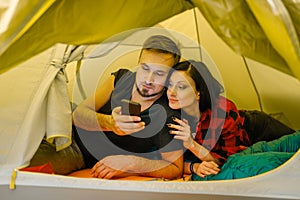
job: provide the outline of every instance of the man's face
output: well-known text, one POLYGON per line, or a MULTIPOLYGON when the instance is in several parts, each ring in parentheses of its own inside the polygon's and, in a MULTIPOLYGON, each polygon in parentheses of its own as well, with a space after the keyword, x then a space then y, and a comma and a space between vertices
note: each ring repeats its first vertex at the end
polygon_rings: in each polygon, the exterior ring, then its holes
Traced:
POLYGON ((137 71, 136 80, 136 84, 137 88, 142 96, 145 97, 150 97, 156 94, 159 94, 163 89, 165 85, 166 79, 169 71, 174 64, 175 63, 174 58, 171 54, 167 54, 155 52, 147 50, 143 50, 139 62, 139 66, 137 71))

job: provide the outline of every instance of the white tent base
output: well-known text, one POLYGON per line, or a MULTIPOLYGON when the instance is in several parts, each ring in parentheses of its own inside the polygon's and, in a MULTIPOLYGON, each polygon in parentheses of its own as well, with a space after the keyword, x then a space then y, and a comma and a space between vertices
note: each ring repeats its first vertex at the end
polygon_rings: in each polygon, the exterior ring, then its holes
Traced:
POLYGON ((268 172, 253 177, 231 180, 209 181, 141 181, 119 180, 108 180, 93 178, 83 178, 28 172, 18 172, 15 181, 15 189, 9 189, 10 174, 1 172, 3 179, 0 180, 0 189, 1 199, 38 199, 42 196, 44 200, 63 199, 81 200, 88 197, 98 199, 126 199, 130 200, 151 199, 163 199, 163 200, 184 198, 201 200, 202 199, 230 200, 241 199, 300 199, 299 186, 299 182, 300 172, 299 168, 300 158, 300 149, 296 154, 285 163, 279 167, 268 172))
POLYGON ((116 191, 112 190, 80 189, 69 188, 47 187, 40 187, 24 186, 20 186, 17 191, 7 191, 3 193, 2 186, 0 189, 1 195, 3 199, 40 199, 42 196, 44 200, 63 199, 81 200, 86 198, 93 199, 99 199, 120 200, 118 199, 126 200, 145 199, 168 200, 180 199, 199 200, 206 200, 210 199, 217 200, 234 200, 238 199, 249 200, 268 200, 283 199, 282 197, 278 198, 272 197, 240 196, 232 195, 204 194, 182 193, 153 192, 141 191, 116 191))

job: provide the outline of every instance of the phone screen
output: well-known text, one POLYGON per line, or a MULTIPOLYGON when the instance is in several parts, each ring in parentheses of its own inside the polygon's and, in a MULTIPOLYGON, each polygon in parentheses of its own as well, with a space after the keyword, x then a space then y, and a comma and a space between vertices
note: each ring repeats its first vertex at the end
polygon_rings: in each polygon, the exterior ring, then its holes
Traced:
POLYGON ((122 111, 121 109, 122 115, 129 115, 136 116, 140 116, 141 108, 141 107, 140 103, 124 99, 120 102, 122 102, 122 111))

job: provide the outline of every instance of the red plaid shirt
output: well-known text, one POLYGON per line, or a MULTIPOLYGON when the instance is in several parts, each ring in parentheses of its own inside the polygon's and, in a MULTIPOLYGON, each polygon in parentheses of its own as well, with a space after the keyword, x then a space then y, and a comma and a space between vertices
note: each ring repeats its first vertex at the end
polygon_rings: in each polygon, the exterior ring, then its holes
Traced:
POLYGON ((217 159, 222 163, 224 163, 230 155, 234 154, 243 150, 250 145, 250 141, 247 133, 242 126, 244 122, 244 117, 240 116, 238 111, 234 103, 224 97, 220 96, 218 101, 212 109, 209 109, 202 113, 200 120, 197 125, 196 134, 195 140, 200 144, 207 148, 213 156, 217 159))

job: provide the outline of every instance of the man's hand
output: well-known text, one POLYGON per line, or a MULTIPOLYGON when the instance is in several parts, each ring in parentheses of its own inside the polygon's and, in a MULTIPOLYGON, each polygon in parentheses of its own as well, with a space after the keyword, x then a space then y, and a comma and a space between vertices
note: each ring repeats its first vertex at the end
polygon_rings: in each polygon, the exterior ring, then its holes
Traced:
POLYGON ((116 177, 122 177, 127 175, 130 174, 130 168, 133 162, 132 161, 130 156, 120 155, 115 155, 111 156, 108 156, 96 163, 92 169, 91 168, 91 173, 93 177, 108 179, 110 179, 116 177))
POLYGON ((112 131, 118 135, 122 136, 125 135, 129 135, 136 132, 143 130, 145 127, 145 123, 141 121, 141 118, 137 116, 123 115, 121 113, 121 107, 117 107, 112 110, 112 122, 113 128, 112 126, 112 131))

